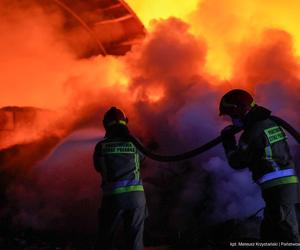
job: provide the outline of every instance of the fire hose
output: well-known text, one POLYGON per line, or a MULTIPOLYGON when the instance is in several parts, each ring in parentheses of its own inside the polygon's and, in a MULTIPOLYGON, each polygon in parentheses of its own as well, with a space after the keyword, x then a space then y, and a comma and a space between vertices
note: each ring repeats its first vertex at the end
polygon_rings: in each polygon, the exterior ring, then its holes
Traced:
MULTIPOLYGON (((154 160, 162 162, 173 162, 185 160, 191 158, 195 156, 203 153, 216 146, 222 142, 222 138, 223 137, 219 136, 205 144, 202 145, 192 150, 176 155, 161 155, 154 153, 148 149, 143 146, 137 139, 132 136, 130 136, 129 140, 135 145, 138 150, 146 156, 154 160)), ((282 127, 287 131, 288 131, 291 136, 300 144, 300 133, 287 122, 284 120, 276 116, 271 116, 270 118, 276 123, 282 127)), ((229 132, 229 133, 236 134, 242 131, 244 129, 242 128, 233 127, 229 132)))

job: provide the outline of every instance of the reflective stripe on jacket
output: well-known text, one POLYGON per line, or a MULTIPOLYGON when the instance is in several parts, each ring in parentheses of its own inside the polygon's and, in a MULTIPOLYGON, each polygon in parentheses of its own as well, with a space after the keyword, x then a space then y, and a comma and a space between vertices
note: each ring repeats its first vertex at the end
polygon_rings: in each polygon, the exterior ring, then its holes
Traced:
POLYGON ((292 183, 297 183, 298 179, 294 170, 294 163, 291 156, 287 142, 287 138, 282 128, 272 120, 269 118, 271 113, 270 111, 257 105, 246 117, 245 122, 245 128, 240 138, 238 145, 234 148, 225 151, 230 165, 236 169, 240 169, 248 167, 252 173, 253 180, 260 185, 262 189, 269 188, 275 186, 292 183))
POLYGON ((263 189, 264 189, 280 185, 285 184, 298 183, 298 179, 294 170, 295 169, 286 169, 284 170, 279 170, 271 172, 268 173, 260 178, 256 181, 261 187, 263 189))
POLYGON ((107 138, 96 145, 94 155, 94 165, 97 171, 101 172, 102 178, 102 188, 105 195, 112 195, 131 192, 138 191, 144 191, 141 180, 140 175, 140 163, 143 156, 136 148, 132 143, 121 138, 115 138, 113 139, 107 138))

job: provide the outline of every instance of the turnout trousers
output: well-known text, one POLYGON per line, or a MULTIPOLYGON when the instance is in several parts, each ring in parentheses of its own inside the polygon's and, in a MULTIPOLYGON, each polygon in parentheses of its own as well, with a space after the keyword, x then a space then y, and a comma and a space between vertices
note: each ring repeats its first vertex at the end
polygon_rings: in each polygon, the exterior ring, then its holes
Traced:
POLYGON ((121 249, 132 250, 144 250, 143 241, 144 222, 146 215, 146 205, 142 205, 137 207, 126 207, 116 206, 116 204, 112 204, 111 202, 104 199, 98 213, 98 229, 96 245, 96 250, 109 250, 114 249, 115 245, 116 233, 120 225, 123 224, 124 238, 125 241, 121 249))
MULTIPOLYGON (((295 208, 295 204, 297 201, 298 192, 298 188, 297 184, 285 184, 267 189, 263 191, 263 197, 266 204, 264 212, 264 217, 261 226, 261 237, 262 241, 267 242, 277 242, 296 243, 300 243, 299 231, 296 213, 295 208)), ((300 249, 300 247, 296 246, 294 247, 288 247, 288 249, 300 249)))

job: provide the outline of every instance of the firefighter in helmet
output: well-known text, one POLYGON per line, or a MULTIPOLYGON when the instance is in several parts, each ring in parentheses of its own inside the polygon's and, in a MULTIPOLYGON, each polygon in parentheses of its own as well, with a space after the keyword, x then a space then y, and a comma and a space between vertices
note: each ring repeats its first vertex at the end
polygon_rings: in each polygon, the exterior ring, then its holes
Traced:
POLYGON ((260 234, 262 240, 270 242, 278 242, 279 240, 285 242, 300 242, 298 227, 295 209, 295 205, 298 201, 298 180, 294 168, 294 163, 290 153, 286 135, 282 128, 271 119, 270 120, 271 111, 263 107, 256 105, 251 95, 246 91, 239 89, 234 89, 225 94, 220 101, 220 115, 228 115, 232 120, 233 125, 228 126, 222 130, 221 135, 226 155, 230 166, 234 169, 241 169, 248 167, 252 174, 253 180, 260 186, 262 195, 265 202, 264 217, 261 226, 260 234), (230 131, 233 126, 243 128, 243 132, 237 144, 235 137, 230 131))
POLYGON ((113 249, 115 235, 119 225, 123 221, 126 244, 126 249, 135 250, 139 250, 143 249, 143 237, 144 221, 146 213, 146 203, 143 186, 140 175, 140 164, 143 157, 133 144, 128 138, 130 134, 128 127, 127 128, 128 119, 124 113, 116 107, 112 107, 104 115, 103 123, 106 133, 105 138, 96 145, 93 157, 95 169, 102 175, 102 183, 103 197, 101 207, 99 210, 99 225, 96 245, 97 249, 113 249))

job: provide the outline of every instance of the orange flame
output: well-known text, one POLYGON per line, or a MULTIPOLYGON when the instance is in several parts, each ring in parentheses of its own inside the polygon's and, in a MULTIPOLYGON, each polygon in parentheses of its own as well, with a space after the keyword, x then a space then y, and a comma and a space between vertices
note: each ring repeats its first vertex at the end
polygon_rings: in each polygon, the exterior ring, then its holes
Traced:
POLYGON ((207 72, 218 77, 220 80, 229 80, 233 77, 233 73, 237 58, 243 51, 242 47, 245 42, 249 42, 255 40, 263 30, 271 28, 282 29, 288 32, 292 36, 296 55, 300 55, 300 32, 298 28, 298 24, 300 20, 298 13, 300 7, 299 2, 295 1, 273 0, 275 1, 262 1, 258 0, 248 1, 231 0, 227 1, 212 0, 208 1, 201 0, 181 1, 164 1, 141 1, 129 0, 127 1, 136 12, 146 26, 151 28, 151 20, 156 19, 165 19, 171 16, 177 17, 187 22, 191 26, 190 31, 195 35, 204 38, 208 45, 206 68, 207 72))
MULTIPOLYGON (((36 139, 43 129, 70 131, 76 127, 77 122, 85 119, 99 108, 105 109, 110 105, 119 105, 128 110, 132 110, 135 103, 141 101, 154 105, 169 98, 171 94, 182 91, 184 87, 192 85, 200 78, 216 88, 227 89, 232 86, 242 86, 250 89, 257 77, 243 74, 243 68, 249 61, 247 56, 252 49, 258 49, 277 36, 264 31, 269 29, 285 31, 291 38, 291 46, 285 45, 290 51, 286 57, 295 57, 300 55, 300 32, 298 28, 299 19, 298 12, 299 7, 296 1, 275 0, 266 2, 259 0, 247 1, 231 0, 227 1, 211 0, 185 0, 145 1, 127 0, 128 5, 135 11, 148 30, 148 36, 142 45, 138 45, 124 57, 100 56, 78 60, 63 41, 63 21, 65 17, 60 13, 53 11, 46 12, 42 7, 34 4, 10 6, 9 10, 1 3, 0 43, 1 57, 0 66, 2 70, 0 77, 0 106, 33 106, 57 111, 57 116, 49 116, 50 122, 37 122, 37 131, 31 135, 36 139), (147 55, 150 61, 145 61, 142 57, 147 51, 147 46, 154 46, 158 46, 159 55, 147 55), (173 80, 187 83, 186 86, 176 86, 175 91, 169 86, 173 80), (156 63, 160 67, 152 68, 153 72, 140 71, 141 63, 145 68, 156 63), (140 78, 147 74, 144 86, 135 86, 136 78, 140 78), (163 32, 159 33, 157 29, 159 23, 166 23, 163 32), (178 21, 165 21, 170 17, 176 17, 178 21), (154 39, 161 39, 161 43, 156 41, 154 39), (155 73, 160 77, 152 77, 155 73)), ((28 137, 28 130, 18 133, 18 138, 24 137, 28 137)), ((288 40, 281 36, 277 43, 284 43, 288 40)), ((300 71, 295 64, 297 75, 300 71)))

